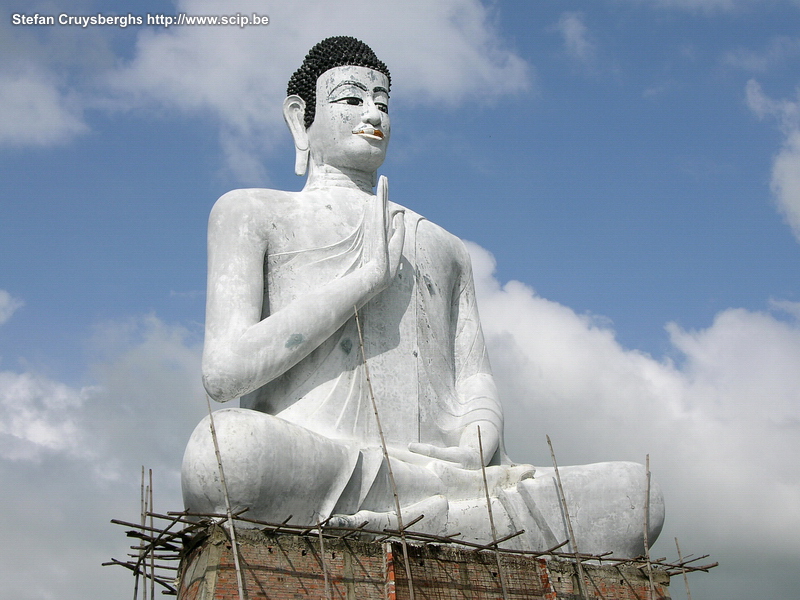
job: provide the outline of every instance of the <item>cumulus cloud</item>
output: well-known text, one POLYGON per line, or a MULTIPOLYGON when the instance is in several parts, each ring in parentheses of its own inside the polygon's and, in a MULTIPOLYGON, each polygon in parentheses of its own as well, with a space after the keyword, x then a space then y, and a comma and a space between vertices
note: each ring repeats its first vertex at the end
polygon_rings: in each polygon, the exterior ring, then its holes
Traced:
POLYGON ((154 492, 157 511, 181 508, 179 472, 184 443, 206 410, 199 372, 200 347, 182 327, 170 326, 153 317, 98 325, 92 344, 94 351, 91 369, 93 385, 76 389, 35 372, 0 372, 0 500, 5 509, 0 514, 0 525, 8 539, 16 541, 0 549, 0 560, 14 577, 4 581, 4 595, 22 600, 45 598, 84 598, 96 596, 100 588, 108 598, 128 598, 132 585, 130 573, 122 569, 99 566, 113 556, 123 559, 129 544, 120 528, 109 524, 111 517, 135 521, 138 514, 140 464, 154 468, 154 492))
MULTIPOLYGON (((393 95, 405 96, 406 102, 442 102, 452 105, 468 100, 486 101, 527 89, 532 80, 527 63, 502 43, 486 7, 477 0, 454 0, 432 3, 419 0, 404 3, 343 0, 333 12, 323 0, 304 0, 266 8, 262 2, 247 0, 236 5, 241 14, 269 12, 270 24, 265 27, 175 27, 164 30, 151 28, 140 33, 133 59, 107 75, 108 85, 117 92, 116 104, 132 107, 151 107, 207 115, 218 123, 228 164, 241 179, 250 180, 263 178, 257 159, 259 152, 269 151, 285 131, 280 108, 288 79, 313 44, 330 35, 351 35, 364 39, 393 70, 393 95), (364 27, 364 19, 352 17, 360 14, 377 27, 364 27), (364 15, 381 15, 377 19, 364 15)), ((219 4, 206 0, 182 0, 177 9, 188 14, 219 14, 219 4)))
POLYGON ((12 297, 7 291, 0 289, 0 325, 8 321, 17 309, 21 308, 25 304, 22 300, 12 297))
POLYGON ((609 323, 538 296, 529 286, 513 281, 501 286, 493 276, 494 260, 484 249, 470 244, 482 319, 494 371, 506 408, 506 439, 512 459, 549 464, 545 433, 554 438, 563 464, 615 460, 642 461, 650 453, 655 476, 667 493, 668 520, 683 531, 681 537, 704 545, 717 544, 722 552, 726 543, 773 552, 778 548, 800 555, 799 543, 783 534, 788 530, 800 531, 800 516, 794 508, 800 503, 800 473, 793 458, 800 453, 800 406, 797 401, 800 388, 800 326, 797 303, 777 302, 778 312, 756 312, 739 309, 723 310, 706 330, 686 331, 673 324, 667 326, 673 356, 658 358, 620 346, 609 323))
POLYGON ((88 129, 83 119, 81 104, 72 92, 63 90, 54 76, 45 69, 35 66, 28 65, 11 72, 0 73, 0 105, 3 109, 0 113, 0 145, 49 145, 65 142, 88 129))
POLYGON ((773 160, 772 169, 771 188, 775 196, 778 208, 790 226, 796 239, 800 242, 800 91, 797 101, 787 100, 774 100, 765 95, 760 85, 754 80, 749 80, 746 87, 746 97, 749 108, 761 119, 768 117, 776 119, 785 135, 782 147, 773 160))
MULTIPOLYGON (((281 110, 287 80, 313 44, 331 35, 351 35, 364 39, 392 69, 395 96, 404 96, 404 104, 436 102, 453 106, 466 101, 486 102, 530 88, 533 69, 500 38, 491 10, 479 0, 411 1, 400 4, 391 0, 342 0, 333 11, 325 0, 302 0, 268 7, 258 0, 243 0, 236 5, 236 13, 268 15, 270 25, 245 27, 139 27, 131 57, 114 56, 100 27, 69 38, 70 48, 63 35, 34 40, 31 32, 17 31, 17 43, 32 47, 29 63, 0 73, 0 143, 42 145, 63 142, 88 129, 83 114, 87 108, 111 112, 133 110, 172 116, 179 114, 205 117, 220 130, 220 144, 231 172, 244 183, 263 183, 266 175, 260 160, 286 133, 281 110), (91 75, 81 72, 79 61, 65 57, 94 56, 91 75), (75 76, 59 78, 53 74, 65 72, 75 76)), ((180 0, 175 11, 193 15, 227 15, 212 0, 180 0)))
POLYGON ((89 389, 77 390, 31 373, 0 372, 0 458, 8 460, 41 460, 43 455, 48 452, 61 453, 73 456, 83 456, 86 441, 74 416, 83 408, 89 389))

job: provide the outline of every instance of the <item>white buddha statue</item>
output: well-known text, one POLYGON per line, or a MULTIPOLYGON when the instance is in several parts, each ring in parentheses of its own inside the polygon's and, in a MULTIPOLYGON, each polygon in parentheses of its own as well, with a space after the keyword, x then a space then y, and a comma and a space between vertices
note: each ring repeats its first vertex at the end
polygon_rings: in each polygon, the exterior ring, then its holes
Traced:
MULTIPOLYGON (((503 415, 487 357, 476 304, 469 254, 460 240, 418 214, 388 200, 388 181, 375 175, 384 160, 390 137, 388 69, 365 44, 349 37, 335 37, 317 43, 290 81, 283 111, 296 145, 296 173, 309 175, 300 193, 258 188, 232 191, 219 199, 210 214, 208 238, 209 266, 203 377, 209 396, 220 402, 241 398, 240 407, 216 411, 214 420, 231 503, 252 518, 279 523, 292 514, 292 523, 313 525, 330 518, 332 524, 357 526, 366 520, 374 530, 397 525, 395 489, 405 522, 424 514, 413 529, 485 543, 492 542, 481 466, 485 467, 498 538, 524 528, 525 533, 504 543, 508 547, 539 551, 556 545, 569 537, 552 469, 512 464, 502 449, 503 415), (382 447, 367 378, 367 369, 387 448, 382 447), (395 479, 391 486, 385 450, 395 479)), ((630 557, 642 554, 646 479, 643 466, 631 462, 560 468, 575 537, 581 551, 630 557)), ((207 417, 195 430, 186 449, 182 471, 184 501, 188 511, 222 513, 226 509, 207 417)), ((663 499, 655 487, 650 498, 650 543, 655 540, 663 522, 663 499)))

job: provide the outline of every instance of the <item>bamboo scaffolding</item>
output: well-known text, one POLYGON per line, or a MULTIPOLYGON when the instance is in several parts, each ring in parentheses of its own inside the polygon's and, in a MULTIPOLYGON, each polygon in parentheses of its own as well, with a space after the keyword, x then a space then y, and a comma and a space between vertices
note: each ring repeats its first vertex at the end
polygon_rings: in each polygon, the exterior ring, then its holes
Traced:
MULTIPOLYGON (((163 594, 178 595, 174 584, 176 579, 168 575, 161 576, 155 572, 163 569, 173 574, 181 568, 163 564, 164 560, 176 560, 183 557, 192 534, 205 535, 209 528, 224 523, 229 519, 227 515, 213 513, 169 512, 165 515, 149 511, 145 515, 168 523, 160 529, 154 524, 149 526, 113 519, 112 523, 141 530, 127 533, 139 538, 144 544, 144 552, 141 546, 131 546, 132 550, 140 550, 140 553, 129 555, 137 560, 121 561, 113 558, 102 566, 118 565, 132 571, 137 578, 141 575, 150 579, 164 588, 163 594), (157 554, 157 549, 172 541, 180 540, 183 546, 176 557, 173 545, 168 555, 157 554), (151 552, 156 560, 155 571, 142 570, 142 564, 151 552), (177 524, 183 525, 183 529, 175 531, 169 530, 177 524), (203 522, 196 522, 192 518, 201 518, 203 522)), ((315 527, 288 524, 291 516, 279 524, 243 517, 244 509, 231 514, 234 519, 258 526, 260 531, 268 535, 282 534, 304 536, 315 535, 319 544, 319 538, 343 539, 352 535, 367 535, 400 538, 402 534, 408 539, 424 544, 437 543, 460 546, 476 552, 491 551, 495 553, 536 557, 550 557, 574 563, 579 570, 584 561, 602 561, 619 566, 632 565, 644 570, 647 566, 646 556, 629 559, 611 557, 607 554, 589 554, 557 551, 571 541, 567 540, 544 551, 536 551, 501 548, 499 544, 522 533, 518 531, 498 539, 490 544, 483 544, 457 539, 458 534, 442 536, 409 530, 423 515, 406 524, 402 531, 398 529, 368 530, 365 522, 356 527, 332 526, 324 522, 315 527)), ((667 562, 665 558, 651 559, 650 566, 655 567, 670 577, 697 571, 707 572, 719 564, 715 562, 699 566, 691 565, 709 556, 707 554, 691 558, 680 555, 678 563, 667 562)))
MULTIPOLYGON (((707 572, 720 564, 715 562, 698 566, 692 565, 710 555, 683 556, 677 539, 678 562, 669 562, 665 557, 652 559, 648 550, 650 479, 649 454, 646 463, 647 484, 644 531, 645 554, 635 558, 614 558, 610 553, 594 554, 580 553, 576 544, 552 442, 547 435, 570 538, 544 551, 522 550, 503 548, 499 545, 525 532, 520 530, 498 538, 494 522, 485 470, 482 464, 482 473, 492 536, 490 545, 459 539, 459 532, 444 536, 410 530, 425 515, 420 515, 407 523, 403 523, 398 497, 368 372, 357 314, 362 354, 365 359, 365 370, 392 486, 398 513, 398 528, 367 529, 368 520, 355 527, 329 524, 330 517, 314 526, 290 525, 291 515, 278 524, 242 516, 248 508, 232 512, 225 487, 226 514, 169 511, 166 515, 153 511, 152 469, 149 473, 149 485, 145 487, 145 474, 143 465, 140 492, 141 515, 139 524, 112 518, 111 523, 132 528, 125 535, 139 540, 139 544, 129 548, 138 552, 128 555, 133 560, 121 561, 113 558, 102 566, 118 565, 132 571, 135 577, 134 600, 138 600, 140 576, 144 576, 143 599, 147 600, 147 579, 150 579, 150 600, 154 600, 156 582, 164 588, 163 594, 176 596, 175 578, 157 571, 179 572, 181 568, 163 562, 183 560, 194 535, 206 536, 210 527, 227 523, 228 527, 222 529, 231 537, 234 559, 238 558, 238 546, 235 540, 235 520, 255 525, 266 535, 290 534, 305 537, 313 534, 317 537, 325 582, 325 599, 331 600, 333 591, 326 564, 324 538, 343 539, 354 536, 368 536, 382 540, 398 538, 402 545, 410 598, 414 598, 407 539, 423 543, 438 543, 465 547, 475 552, 492 551, 496 561, 504 600, 508 600, 505 577, 500 554, 542 557, 548 556, 574 563, 578 572, 578 585, 581 598, 587 599, 582 562, 593 561, 611 563, 619 567, 630 565, 647 572, 651 600, 654 594, 653 567, 670 577, 682 574, 686 586, 688 600, 692 600, 687 574, 698 571, 707 572), (572 552, 557 551, 572 541, 572 552), (156 526, 155 519, 168 522, 164 527, 156 526), (181 525, 182 529, 170 531, 175 525, 181 525)), ((212 418, 211 425, 223 487, 224 476, 212 418)), ((479 452, 483 455, 482 438, 478 429, 479 452)), ((241 570, 236 559, 237 580, 241 580, 241 570)), ((244 600, 244 586, 242 581, 239 598, 244 600)))
MULTIPOLYGON (((486 551, 493 550, 495 544, 485 544, 459 539, 457 533, 446 536, 410 531, 409 527, 420 519, 422 515, 404 527, 407 538, 422 542, 436 542, 464 547, 476 551, 486 551)), ((237 516, 245 511, 239 511, 233 515, 235 520, 254 524, 261 527, 260 531, 273 535, 279 532, 299 536, 303 533, 318 535, 316 526, 287 525, 286 520, 282 523, 274 523, 237 516)), ((162 515, 154 514, 155 517, 174 522, 182 522, 192 524, 185 530, 166 534, 162 537, 176 538, 185 536, 186 532, 199 530, 208 527, 212 522, 201 524, 181 518, 181 516, 200 517, 225 521, 227 515, 211 513, 192 513, 185 510, 162 515)), ((343 538, 340 532, 399 538, 401 531, 394 529, 370 530, 362 524, 357 527, 327 525, 323 527, 323 535, 330 538, 343 538)), ((682 567, 689 572, 697 570, 706 571, 718 565, 716 562, 698 567, 693 567, 689 564, 709 557, 708 553, 691 559, 686 558, 680 563, 666 562, 666 558, 651 559, 652 565, 668 570, 672 570, 679 574, 682 567)), ((608 553, 596 554, 577 553, 577 559, 582 562, 596 560, 623 566, 627 564, 642 567, 646 564, 645 556, 634 558, 620 558, 608 556, 608 553)), ((549 556, 576 559, 575 552, 556 552, 571 541, 566 540, 557 545, 542 551, 500 548, 500 553, 536 556, 549 556)), ((498 544, 523 533, 521 530, 498 539, 498 544)), ((114 519, 113 523, 128 526, 139 526, 128 522, 114 519)), ((161 538, 152 538, 160 543, 161 538)))
MULTIPOLYGON (((135 562, 120 561, 112 558, 110 562, 102 563, 102 566, 118 565, 133 571, 136 576, 139 571, 135 562)), ((161 593, 168 595, 177 595, 177 589, 169 581, 175 581, 166 579, 157 576, 154 581, 168 590, 161 593)))

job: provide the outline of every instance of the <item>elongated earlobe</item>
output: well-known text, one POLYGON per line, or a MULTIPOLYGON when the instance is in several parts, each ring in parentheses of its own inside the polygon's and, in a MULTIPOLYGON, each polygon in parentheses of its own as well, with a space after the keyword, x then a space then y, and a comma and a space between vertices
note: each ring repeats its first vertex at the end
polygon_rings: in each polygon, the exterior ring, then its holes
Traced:
POLYGON ((309 143, 304 120, 305 114, 305 102, 300 96, 294 95, 290 95, 285 99, 283 108, 284 118, 291 132, 296 150, 295 173, 300 176, 305 175, 307 171, 309 159, 309 143))
POLYGON ((308 148, 302 149, 296 147, 295 174, 299 176, 302 176, 306 174, 308 165, 309 157, 309 152, 308 148))

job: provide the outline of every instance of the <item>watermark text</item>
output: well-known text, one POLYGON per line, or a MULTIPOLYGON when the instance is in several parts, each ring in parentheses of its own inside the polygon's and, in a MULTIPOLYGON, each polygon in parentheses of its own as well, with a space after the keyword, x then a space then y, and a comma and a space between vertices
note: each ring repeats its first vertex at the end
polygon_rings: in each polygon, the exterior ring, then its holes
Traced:
POLYGON ((111 15, 100 13, 88 15, 76 15, 65 13, 55 14, 40 14, 12 13, 11 18, 11 24, 17 26, 69 26, 83 28, 101 26, 112 26, 122 28, 133 26, 156 26, 166 28, 178 26, 230 26, 242 28, 253 26, 263 26, 269 24, 269 17, 265 15, 239 13, 226 15, 192 15, 184 13, 178 13, 173 15, 159 14, 153 14, 135 15, 130 13, 123 15, 111 15))

